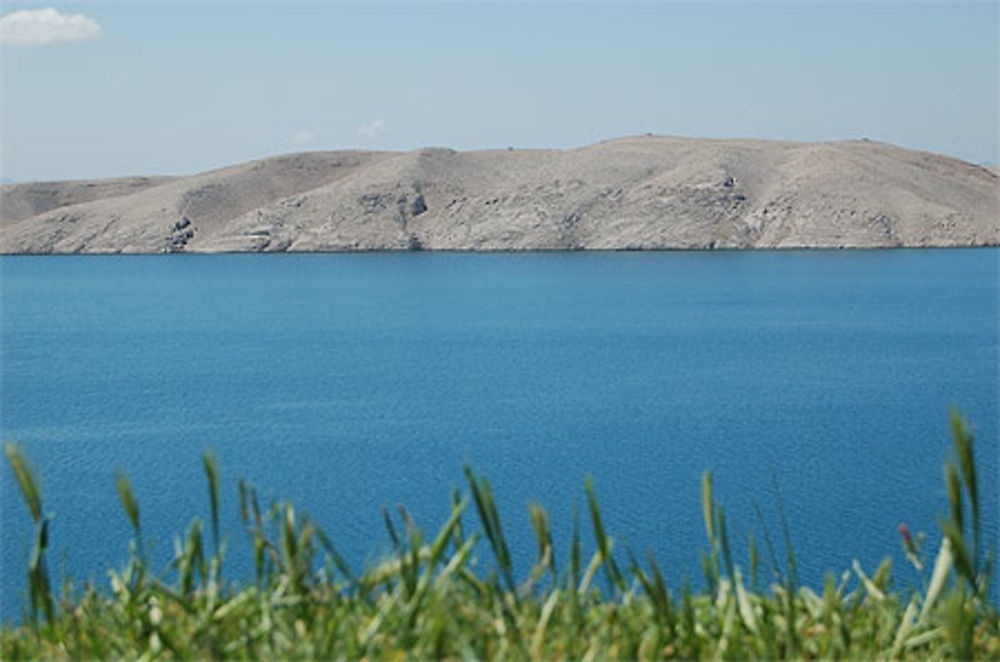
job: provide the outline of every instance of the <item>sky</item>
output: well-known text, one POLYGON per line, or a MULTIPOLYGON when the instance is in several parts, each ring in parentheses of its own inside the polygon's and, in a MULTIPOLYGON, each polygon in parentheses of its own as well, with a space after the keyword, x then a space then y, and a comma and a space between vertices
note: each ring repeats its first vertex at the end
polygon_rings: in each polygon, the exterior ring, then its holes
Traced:
POLYGON ((705 137, 742 137, 811 141, 868 138, 983 163, 998 162, 999 8, 998 2, 895 2, 507 3, 174 2, 5 2, 0 5, 0 177, 17 181, 192 173, 280 153, 327 149, 504 148, 566 148, 641 133, 705 137))

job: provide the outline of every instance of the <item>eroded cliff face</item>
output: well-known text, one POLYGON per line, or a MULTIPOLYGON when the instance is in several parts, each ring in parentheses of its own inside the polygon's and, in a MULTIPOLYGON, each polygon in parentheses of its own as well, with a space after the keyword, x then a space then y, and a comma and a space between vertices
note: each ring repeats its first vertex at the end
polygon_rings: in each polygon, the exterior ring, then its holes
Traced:
POLYGON ((614 140, 575 150, 458 152, 446 149, 425 149, 412 152, 323 152, 281 156, 187 177, 124 179, 8 185, 2 188, 0 248, 6 253, 424 250, 494 250, 951 246, 997 245, 1000 240, 1000 180, 994 171, 951 158, 867 141, 816 143, 691 139, 644 136, 614 140))

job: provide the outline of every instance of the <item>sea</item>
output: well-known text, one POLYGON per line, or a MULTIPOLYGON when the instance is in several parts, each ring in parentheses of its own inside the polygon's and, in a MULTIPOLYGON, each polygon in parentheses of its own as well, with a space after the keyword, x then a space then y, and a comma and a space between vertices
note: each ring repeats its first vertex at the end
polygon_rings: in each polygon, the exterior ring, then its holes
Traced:
MULTIPOLYGON (((726 516, 736 564, 748 575, 747 543, 752 534, 761 546, 761 583, 774 578, 763 541, 770 536, 781 567, 786 560, 779 514, 784 513, 802 582, 818 588, 829 571, 839 578, 857 560, 868 573, 889 556, 896 587, 920 586, 920 577, 903 557, 898 526, 927 534, 922 550, 930 563, 940 543, 938 519, 948 511, 941 466, 951 450, 949 412, 957 410, 975 433, 986 541, 996 549, 998 513, 998 250, 984 249, 651 252, 433 253, 0 257, 0 434, 21 447, 41 479, 44 511, 52 515, 48 562, 54 578, 71 577, 107 589, 107 570, 127 563, 131 533, 115 488, 116 471, 126 472, 138 499, 143 530, 158 568, 165 572, 175 538, 194 517, 210 517, 201 453, 211 450, 220 466, 222 525, 229 544, 225 573, 233 581, 252 577, 251 552, 238 518, 237 480, 255 484, 266 503, 285 498, 324 529, 355 569, 375 563, 391 549, 381 510, 402 506, 429 536, 449 515, 452 487, 467 494, 463 466, 489 478, 520 575, 526 574, 536 552, 527 506, 540 503, 551 515, 557 558, 566 563, 575 509, 579 508, 586 553, 593 548, 583 483, 590 476, 617 553, 654 554, 672 586, 703 584, 699 553, 707 549, 700 499, 702 475, 709 470, 726 516)), ((0 617, 17 620, 25 603, 25 571, 31 546, 30 515, 5 460, 0 479, 0 617)), ((483 542, 475 549, 475 566, 485 573, 495 561, 483 542)), ((467 531, 477 526, 474 508, 464 516, 467 531)))

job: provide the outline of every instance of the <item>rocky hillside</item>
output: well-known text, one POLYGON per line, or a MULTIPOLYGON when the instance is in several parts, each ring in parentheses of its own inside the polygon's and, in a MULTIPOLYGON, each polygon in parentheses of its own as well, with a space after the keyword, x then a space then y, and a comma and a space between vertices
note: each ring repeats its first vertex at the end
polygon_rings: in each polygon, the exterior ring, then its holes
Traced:
POLYGON ((1000 238, 1000 180, 994 171, 951 158, 868 141, 817 143, 692 139, 644 136, 609 141, 574 150, 460 152, 435 148, 406 152, 317 152, 276 157, 191 176, 16 184, 0 187, 0 249, 8 253, 421 250, 495 250, 943 246, 997 245, 1000 238))

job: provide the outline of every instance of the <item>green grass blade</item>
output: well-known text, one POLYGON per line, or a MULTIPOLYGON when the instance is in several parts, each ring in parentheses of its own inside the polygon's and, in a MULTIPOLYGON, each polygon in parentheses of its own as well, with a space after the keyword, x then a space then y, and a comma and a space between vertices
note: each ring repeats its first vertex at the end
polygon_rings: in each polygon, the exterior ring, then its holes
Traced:
POLYGON ((203 454, 203 467, 206 477, 208 485, 210 504, 211 525, 214 553, 218 555, 220 548, 219 503, 219 496, 218 473, 217 463, 212 453, 208 451, 203 454))
POLYGON ((138 536, 141 529, 140 525, 139 506, 130 485, 126 475, 123 471, 119 471, 116 480, 116 486, 122 506, 132 527, 138 536))
POLYGON ((7 458, 34 522, 38 524, 42 518, 42 504, 40 484, 32 468, 16 444, 8 442, 5 446, 5 451, 7 458))

